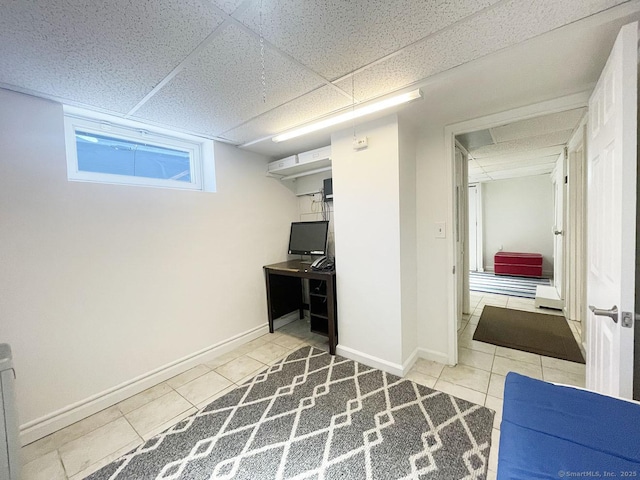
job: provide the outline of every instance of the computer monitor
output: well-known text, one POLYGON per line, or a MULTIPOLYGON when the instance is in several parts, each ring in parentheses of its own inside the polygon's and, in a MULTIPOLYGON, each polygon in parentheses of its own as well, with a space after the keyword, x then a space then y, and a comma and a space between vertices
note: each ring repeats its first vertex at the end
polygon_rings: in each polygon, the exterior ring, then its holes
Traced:
POLYGON ((292 222, 291 227, 288 253, 302 255, 326 255, 327 245, 328 227, 329 221, 314 221, 312 222, 292 222))

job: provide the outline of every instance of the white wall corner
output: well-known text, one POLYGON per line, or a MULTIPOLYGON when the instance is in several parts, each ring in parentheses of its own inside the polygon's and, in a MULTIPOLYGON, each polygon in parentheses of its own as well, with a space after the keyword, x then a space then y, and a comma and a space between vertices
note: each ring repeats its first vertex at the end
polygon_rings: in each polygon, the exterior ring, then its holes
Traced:
POLYGON ((419 350, 420 349, 416 348, 407 359, 403 364, 402 371, 403 369, 402 377, 406 376, 411 369, 412 368, 419 357, 419 350))
POLYGON ((419 347, 417 350, 417 357, 427 360, 432 361, 443 364, 453 366, 454 364, 446 353, 419 347))
POLYGON ((349 359, 366 365, 398 376, 404 376, 404 366, 400 364, 388 361, 343 345, 338 344, 336 348, 336 352, 337 354, 349 359))
POLYGON ((149 388, 190 369, 199 364, 210 361, 250 341, 268 333, 268 325, 265 324, 235 336, 177 360, 124 383, 46 415, 20 426, 20 439, 22 445, 26 445, 122 401, 149 388))

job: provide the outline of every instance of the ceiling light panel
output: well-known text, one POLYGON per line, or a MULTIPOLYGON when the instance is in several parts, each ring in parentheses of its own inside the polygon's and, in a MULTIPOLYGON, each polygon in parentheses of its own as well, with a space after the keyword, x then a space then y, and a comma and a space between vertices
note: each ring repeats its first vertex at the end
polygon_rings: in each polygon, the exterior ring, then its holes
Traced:
POLYGON ((0 70, 0 82, 47 95, 71 100, 75 102, 124 113, 131 109, 148 93, 223 21, 208 0, 156 0, 149 2, 130 0, 113 0, 106 2, 87 0, 81 1, 49 0, 45 2, 12 1, 3 3, 0 18, 0 56, 2 63, 0 70))
POLYGON ((196 59, 174 78, 136 112, 136 117, 178 126, 197 131, 217 135, 256 116, 317 88, 321 85, 321 80, 307 70, 268 48, 265 48, 266 103, 263 103, 262 71, 259 40, 235 26, 230 24, 196 59))
POLYGON ((556 131, 572 130, 576 127, 586 111, 586 107, 567 111, 550 114, 537 117, 512 123, 504 126, 493 128, 492 132, 496 142, 502 142, 535 136, 556 131))
MULTIPOLYGON (((595 0, 580 2, 559 2, 555 0, 537 0, 533 2, 524 2, 517 0, 512 0, 496 6, 461 22, 446 30, 414 44, 389 59, 376 64, 358 73, 355 78, 355 96, 361 100, 373 98, 418 82, 428 77, 529 39, 611 7, 627 0, 595 0)), ((341 88, 351 92, 351 78, 346 78, 336 83, 341 88)))
POLYGON ((433 2, 426 2, 422 0, 375 0, 364 3, 355 1, 333 0, 317 2, 294 0, 285 0, 276 2, 255 2, 237 18, 254 31, 258 33, 260 22, 260 6, 262 5, 263 32, 265 37, 276 46, 330 80, 335 79, 427 36, 498 1, 494 0, 456 0, 433 2))
POLYGON ((289 129, 306 122, 315 120, 342 108, 349 106, 351 101, 331 87, 325 86, 316 90, 268 112, 242 125, 220 135, 225 138, 240 144, 252 141, 289 129))
POLYGON ((527 150, 531 150, 553 146, 563 145, 567 143, 572 133, 572 130, 565 130, 567 131, 556 132, 523 139, 513 140, 508 142, 504 142, 493 145, 482 147, 472 152, 474 158, 481 160, 481 159, 498 155, 517 154, 521 153, 527 150))
POLYGON ((386 98, 382 100, 353 108, 314 122, 309 123, 277 135, 272 138, 273 142, 280 142, 310 134, 314 132, 327 130, 331 127, 349 122, 353 120, 395 107, 422 98, 422 93, 418 88, 416 90, 386 98))

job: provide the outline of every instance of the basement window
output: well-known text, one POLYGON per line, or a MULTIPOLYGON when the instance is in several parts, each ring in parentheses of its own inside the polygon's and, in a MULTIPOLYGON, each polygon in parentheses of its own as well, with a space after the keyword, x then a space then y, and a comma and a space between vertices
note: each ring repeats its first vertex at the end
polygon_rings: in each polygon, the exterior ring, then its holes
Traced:
POLYGON ((213 163, 213 141, 207 139, 148 126, 138 123, 98 114, 93 115, 70 108, 65 108, 65 125, 68 180, 77 181, 208 191, 215 191, 215 183, 213 163))

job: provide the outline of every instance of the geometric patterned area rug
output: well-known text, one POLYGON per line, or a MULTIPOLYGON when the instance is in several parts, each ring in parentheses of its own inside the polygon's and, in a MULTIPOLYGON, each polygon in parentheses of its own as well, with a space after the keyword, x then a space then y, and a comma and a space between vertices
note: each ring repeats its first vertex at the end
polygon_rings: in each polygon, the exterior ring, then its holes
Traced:
POLYGON ((245 479, 249 480, 274 479, 482 479, 486 477, 494 412, 486 408, 338 356, 305 346, 224 396, 88 477, 92 480, 121 479, 245 479))
POLYGON ((536 294, 536 289, 538 285, 550 286, 550 280, 547 278, 539 278, 521 277, 502 275, 496 275, 492 273, 470 271, 469 276, 469 287, 470 291, 489 293, 504 295, 527 298, 535 298, 536 294))

